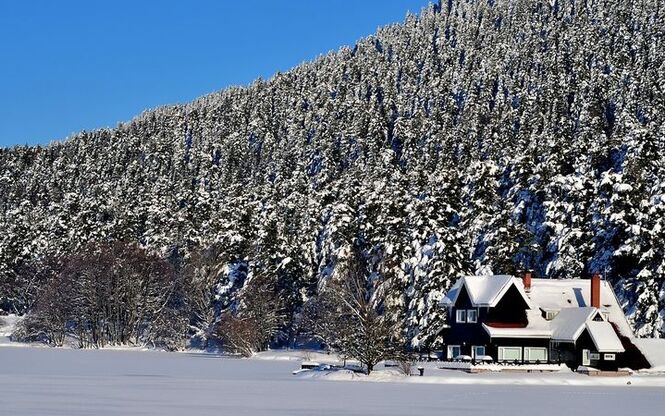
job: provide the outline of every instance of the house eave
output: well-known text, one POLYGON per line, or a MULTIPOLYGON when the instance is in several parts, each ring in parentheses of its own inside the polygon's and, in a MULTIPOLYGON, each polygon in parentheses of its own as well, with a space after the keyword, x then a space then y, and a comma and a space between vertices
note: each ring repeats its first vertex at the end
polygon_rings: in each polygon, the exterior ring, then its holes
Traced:
POLYGON ((625 349, 604 349, 600 350, 599 348, 598 352, 601 353, 624 353, 625 351, 625 349))
POLYGON ((570 343, 575 344, 577 341, 577 339, 570 339, 556 338, 552 338, 553 343, 554 342, 563 343, 570 343))
POLYGON ((552 331, 544 329, 522 328, 493 328, 483 323, 482 325, 484 329, 490 337, 491 339, 496 338, 530 339, 550 339, 552 335, 552 331))
POLYGON ((550 335, 531 335, 527 336, 514 334, 509 334, 511 335, 493 335, 495 336, 490 335, 490 339, 494 339, 498 338, 505 339, 503 338, 516 339, 550 339, 550 335))

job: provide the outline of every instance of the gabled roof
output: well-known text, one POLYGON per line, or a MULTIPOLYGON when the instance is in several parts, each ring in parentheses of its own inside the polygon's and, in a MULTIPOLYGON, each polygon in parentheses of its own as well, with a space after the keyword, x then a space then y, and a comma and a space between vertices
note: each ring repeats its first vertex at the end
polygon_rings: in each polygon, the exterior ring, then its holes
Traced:
MULTIPOLYGON (((591 306, 590 295, 591 279, 537 279, 533 278, 529 296, 535 305, 547 311, 557 311, 572 308, 579 309, 591 306)), ((608 281, 601 280, 601 306, 600 310, 608 315, 609 321, 616 325, 621 334, 628 337, 634 337, 633 332, 617 299, 611 286, 608 281)))
POLYGON ((603 353, 607 352, 612 353, 617 353, 625 351, 621 342, 617 336, 611 324, 605 321, 588 321, 586 326, 593 341, 599 352, 603 353))
POLYGON ((477 307, 494 307, 501 299, 511 286, 515 286, 524 299, 528 306, 532 306, 521 284, 521 280, 509 275, 495 275, 493 276, 465 276, 460 278, 439 303, 443 306, 450 306, 454 305, 461 291, 462 287, 465 287, 472 304, 477 307))
POLYGON ((599 310, 593 307, 583 307, 579 308, 571 307, 562 309, 558 314, 550 323, 553 330, 552 340, 562 342, 576 342, 585 329, 588 330, 594 344, 599 352, 624 352, 624 348, 611 323, 607 322, 599 310), (599 316, 598 320, 593 319, 599 316))
POLYGON ((561 310, 555 318, 550 323, 552 330, 552 339, 556 341, 571 342, 575 342, 583 331, 587 322, 593 318, 598 312, 596 308, 590 307, 583 307, 579 308, 573 307, 568 307, 561 310))

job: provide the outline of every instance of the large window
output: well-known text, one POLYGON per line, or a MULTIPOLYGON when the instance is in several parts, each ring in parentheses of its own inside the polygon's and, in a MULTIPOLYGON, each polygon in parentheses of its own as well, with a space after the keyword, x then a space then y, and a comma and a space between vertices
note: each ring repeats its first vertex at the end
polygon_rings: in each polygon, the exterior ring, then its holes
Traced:
POLYGON ((477 321, 477 317, 478 313, 476 309, 469 309, 471 310, 467 310, 467 322, 470 323, 476 323, 477 321))
POLYGON ((539 362, 543 363, 547 362, 547 348, 541 347, 524 347, 524 357, 525 361, 534 362, 539 362))
POLYGON ((522 357, 522 347, 498 347, 498 361, 521 361, 522 357))
POLYGON ((456 357, 461 355, 461 347, 458 345, 448 345, 447 348, 447 358, 449 359, 453 359, 456 357))
POLYGON ((459 323, 465 323, 466 321, 466 310, 457 310, 456 313, 456 322, 459 323))

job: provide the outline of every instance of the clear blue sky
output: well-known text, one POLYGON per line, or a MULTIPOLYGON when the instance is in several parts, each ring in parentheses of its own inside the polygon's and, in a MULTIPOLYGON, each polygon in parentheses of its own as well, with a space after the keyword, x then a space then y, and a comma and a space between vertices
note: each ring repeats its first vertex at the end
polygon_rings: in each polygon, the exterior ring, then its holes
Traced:
POLYGON ((402 21, 408 11, 419 12, 429 0, 252 0, 161 1, 135 0, 0 0, 0 146, 43 143, 62 138, 80 130, 111 126, 130 119, 145 109, 171 103, 184 102, 231 85, 244 85, 259 77, 268 78, 277 71, 284 71, 302 62, 371 34, 381 25, 402 21))

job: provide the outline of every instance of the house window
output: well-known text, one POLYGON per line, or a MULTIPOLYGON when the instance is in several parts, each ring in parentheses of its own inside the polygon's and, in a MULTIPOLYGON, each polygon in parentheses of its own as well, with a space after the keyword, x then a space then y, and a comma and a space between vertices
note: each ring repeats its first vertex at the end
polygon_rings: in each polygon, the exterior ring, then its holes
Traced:
POLYGON ((477 317, 478 313, 476 309, 469 309, 471 310, 467 310, 467 322, 470 323, 476 323, 477 321, 477 317))
POLYGON ((476 323, 478 318, 478 311, 475 309, 467 309, 469 310, 458 309, 456 312, 456 323, 476 323))
POLYGON ((547 348, 541 347, 524 347, 524 355, 525 361, 534 362, 538 361, 541 362, 547 362, 547 348))
POLYGON ((485 355, 485 347, 483 346, 472 346, 472 358, 475 358, 480 357, 485 355))
POLYGON ((609 361, 614 361, 616 359, 616 355, 612 353, 613 354, 611 354, 607 353, 609 354, 604 354, 604 360, 609 361))
POLYGON ((521 361, 522 357, 522 347, 498 347, 498 361, 521 361))
POLYGON ((447 348, 447 358, 449 359, 453 359, 456 357, 461 355, 461 347, 458 345, 448 345, 447 348))
POLYGON ((456 322, 459 323, 465 323, 466 321, 466 310, 457 310, 456 313, 456 322))

